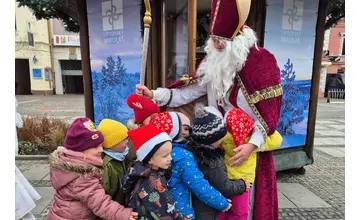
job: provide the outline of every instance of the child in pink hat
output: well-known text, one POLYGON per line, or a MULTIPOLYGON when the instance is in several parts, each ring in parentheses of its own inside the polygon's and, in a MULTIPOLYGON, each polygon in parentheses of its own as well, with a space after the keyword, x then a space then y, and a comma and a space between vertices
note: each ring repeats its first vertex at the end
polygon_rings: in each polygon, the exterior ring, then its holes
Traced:
POLYGON ((184 114, 180 112, 176 112, 179 116, 181 120, 182 126, 182 137, 188 137, 190 134, 190 125, 191 127, 190 119, 184 114))
POLYGON ((111 200, 110 196, 106 195, 101 183, 101 168, 103 161, 101 157, 103 150, 102 145, 104 138, 101 132, 96 129, 94 124, 89 118, 79 118, 72 123, 66 135, 64 147, 60 147, 50 155, 50 176, 52 185, 56 191, 54 198, 47 220, 96 220, 98 216, 104 219, 121 220, 132 220, 137 217, 137 213, 133 212, 131 208, 126 208, 116 202, 111 200))

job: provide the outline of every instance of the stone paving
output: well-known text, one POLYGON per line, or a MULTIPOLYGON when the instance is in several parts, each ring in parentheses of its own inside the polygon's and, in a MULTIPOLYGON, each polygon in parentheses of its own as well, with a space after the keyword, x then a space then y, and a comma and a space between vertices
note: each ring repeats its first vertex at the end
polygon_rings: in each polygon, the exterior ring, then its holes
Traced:
MULTIPOLYGON (((314 152, 314 164, 305 167, 306 171, 304 175, 295 174, 294 172, 287 171, 277 172, 279 201, 279 220, 299 220, 314 219, 318 220, 323 219, 336 220, 345 219, 345 129, 344 104, 326 104, 324 100, 320 100, 316 125, 316 130, 314 152)), ((49 165, 47 160, 16 160, 16 164, 30 182, 38 191, 41 195, 42 199, 37 201, 37 205, 33 212, 37 219, 46 219, 51 203, 54 191, 51 185, 49 175, 49 165)), ((70 96, 69 100, 75 104, 67 105, 65 101, 66 97, 62 96, 59 101, 63 107, 68 106, 67 111, 63 111, 58 107, 52 109, 57 111, 50 111, 51 116, 59 117, 69 119, 84 115, 76 105, 83 105, 81 96, 70 96)), ((39 97, 25 96, 27 97, 18 97, 20 104, 20 108, 23 113, 31 115, 41 115, 40 110, 45 108, 35 104, 44 103, 39 97)), ((45 99, 49 102, 46 107, 51 109, 52 105, 58 104, 52 99, 45 99)))
POLYGON ((324 120, 318 119, 316 132, 325 135, 316 135, 315 139, 314 154, 314 164, 305 167, 306 171, 305 175, 299 175, 286 171, 277 173, 278 185, 280 192, 283 183, 292 185, 292 190, 288 191, 284 196, 292 201, 295 207, 289 208, 282 208, 280 203, 279 219, 289 220, 316 219, 345 219, 345 148, 344 135, 340 136, 344 133, 345 123, 344 119, 329 120, 324 120), (338 139, 328 137, 334 136, 332 133, 320 132, 337 128, 336 136, 342 137, 338 139), (293 184, 299 184, 307 189, 297 192, 297 186, 293 184), (303 195, 307 190, 312 193, 307 196, 303 195), (306 199, 299 204, 299 198, 305 198, 306 199), (319 197, 323 202, 319 201, 319 197), (315 194, 318 198, 314 197, 315 194), (336 145, 334 142, 336 139, 336 145))

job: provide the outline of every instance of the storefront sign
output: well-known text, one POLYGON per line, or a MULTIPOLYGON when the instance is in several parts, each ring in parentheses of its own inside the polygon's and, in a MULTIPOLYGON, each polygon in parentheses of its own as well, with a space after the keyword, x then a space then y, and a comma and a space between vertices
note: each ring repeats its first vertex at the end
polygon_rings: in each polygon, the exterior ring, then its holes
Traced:
POLYGON ((54 46, 80 46, 80 39, 79 35, 54 35, 54 39, 53 40, 54 46))
POLYGON ((44 69, 45 81, 52 81, 52 72, 50 67, 45 67, 44 69))
POLYGON ((76 49, 75 47, 69 47, 69 60, 77 60, 77 56, 76 49))
POLYGON ((305 145, 307 133, 310 96, 313 67, 313 63, 318 5, 319 0, 268 0, 267 5, 265 35, 264 47, 274 54, 277 60, 281 73, 283 92, 283 102, 281 112, 281 117, 277 129, 283 135, 283 143, 281 148, 287 148, 305 145))
POLYGON ((33 72, 32 76, 33 74, 33 78, 38 79, 44 78, 42 76, 42 70, 40 69, 32 69, 32 74, 33 72))
POLYGON ((102 17, 103 37, 104 43, 108 44, 112 44, 123 43, 124 41, 124 31, 123 33, 124 25, 124 20, 123 1, 121 0, 106 0, 101 2, 102 17))
POLYGON ((141 21, 141 4, 140 0, 87 0, 88 21, 89 29, 90 62, 92 75, 94 108, 94 117, 96 125, 104 118, 109 118, 120 121, 126 125, 128 118, 133 118, 133 113, 132 109, 128 107, 126 100, 129 95, 135 92, 135 85, 139 83, 140 79, 141 58, 142 50, 141 21))
POLYGON ((69 56, 69 60, 77 60, 77 54, 75 53, 71 53, 70 51, 69 56))

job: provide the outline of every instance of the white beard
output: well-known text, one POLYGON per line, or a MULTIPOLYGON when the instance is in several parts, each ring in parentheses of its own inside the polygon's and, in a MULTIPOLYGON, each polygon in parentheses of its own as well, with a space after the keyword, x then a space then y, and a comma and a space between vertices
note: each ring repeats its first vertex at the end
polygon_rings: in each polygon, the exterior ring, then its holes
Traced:
POLYGON ((256 36, 254 31, 248 27, 244 27, 243 31, 243 35, 239 35, 235 37, 233 41, 223 40, 219 40, 225 44, 225 48, 221 51, 214 48, 213 42, 212 38, 208 39, 207 44, 205 48, 207 55, 205 59, 200 65, 198 69, 197 75, 202 77, 200 85, 211 83, 211 87, 215 94, 215 98, 219 100, 226 95, 227 92, 233 84, 234 77, 235 77, 237 72, 241 70, 246 60, 249 53, 249 49, 255 45, 257 40, 256 36))

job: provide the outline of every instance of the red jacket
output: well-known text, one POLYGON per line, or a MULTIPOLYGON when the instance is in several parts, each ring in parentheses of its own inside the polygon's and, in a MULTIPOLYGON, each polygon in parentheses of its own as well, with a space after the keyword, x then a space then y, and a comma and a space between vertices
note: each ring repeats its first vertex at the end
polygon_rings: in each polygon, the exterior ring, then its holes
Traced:
POLYGON ((54 196, 54 200, 47 218, 49 220, 95 220, 97 215, 103 219, 120 220, 128 220, 132 211, 130 208, 125 208, 116 202, 111 200, 110 196, 106 195, 101 183, 101 172, 100 168, 102 164, 102 158, 86 158, 85 160, 83 153, 71 151, 64 148, 59 148, 50 155, 50 175, 52 185, 56 191, 54 196))

